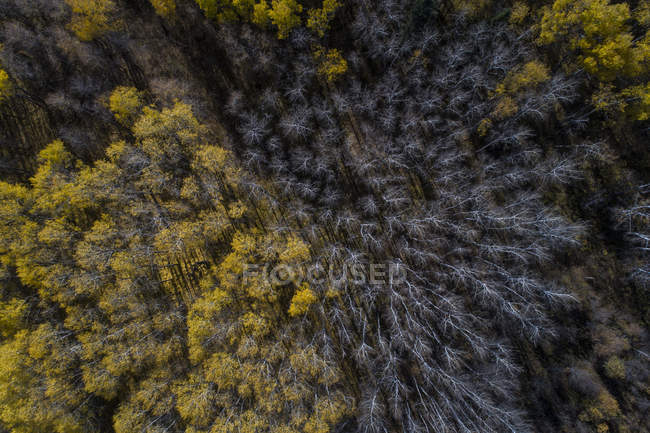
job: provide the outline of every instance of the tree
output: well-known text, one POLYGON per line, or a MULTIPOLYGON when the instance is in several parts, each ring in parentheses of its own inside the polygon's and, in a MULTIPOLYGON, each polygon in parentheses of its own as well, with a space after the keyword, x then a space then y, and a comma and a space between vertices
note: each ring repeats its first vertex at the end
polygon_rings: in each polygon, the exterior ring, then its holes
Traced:
POLYGON ((14 433, 48 431, 60 433, 81 433, 98 429, 98 425, 90 419, 98 415, 88 403, 89 396, 70 377, 78 366, 78 360, 63 329, 57 329, 48 324, 41 324, 31 332, 25 329, 18 332, 0 345, 0 399, 3 409, 0 413, 0 421, 14 433))
POLYGON ((176 5, 175 0, 150 0, 150 1, 156 12, 160 16, 169 20, 174 18, 176 13, 176 5))
POLYGON ((11 93, 11 88, 12 88, 9 76, 4 69, 0 69, 0 102, 7 98, 11 93))
POLYGON ((301 24, 301 20, 299 15, 302 11, 302 6, 295 0, 272 0, 272 6, 268 13, 268 15, 273 25, 275 25, 278 29, 277 35, 279 39, 285 39, 293 28, 301 24))
POLYGON ((340 78, 346 72, 348 67, 347 62, 342 56, 340 52, 336 49, 325 50, 324 48, 319 46, 314 52, 313 55, 318 65, 318 71, 319 75, 325 78, 329 82, 333 82, 340 78))
POLYGON ((196 0, 197 3, 204 12, 207 17, 213 19, 220 21, 232 21, 242 19, 247 21, 251 19, 251 15, 253 11, 255 0, 196 0))
POLYGON ((650 82, 643 85, 634 86, 626 88, 621 91, 621 96, 626 99, 623 109, 637 120, 642 121, 650 119, 650 82))
POLYGON ((310 306, 316 302, 317 298, 314 292, 305 284, 294 295, 291 302, 288 312, 290 316, 298 316, 303 315, 308 312, 310 306))
POLYGON ((539 39, 540 44, 549 44, 555 42, 564 42, 570 49, 579 52, 578 61, 588 72, 597 76, 604 81, 611 81, 621 75, 633 77, 643 72, 643 63, 647 61, 648 52, 647 43, 637 43, 629 30, 627 23, 631 17, 628 3, 610 4, 609 0, 582 0, 577 2, 566 0, 556 0, 550 8, 546 8, 542 18, 539 39))
POLYGON ((137 115, 139 115, 143 104, 142 101, 142 94, 135 87, 129 87, 119 86, 113 90, 109 98, 109 108, 119 122, 127 126, 133 123, 137 115))
POLYGON ((116 29, 117 23, 115 16, 117 10, 115 3, 111 0, 65 0, 67 4, 71 7, 73 14, 69 27, 77 36, 81 41, 89 41, 101 36, 108 32, 116 29))
POLYGON ((252 21, 257 25, 262 28, 266 28, 270 21, 269 10, 268 2, 266 0, 262 0, 254 5, 252 21))
POLYGON ((317 9, 310 9, 308 12, 308 16, 307 27, 322 38, 329 30, 329 25, 336 12, 341 5, 338 0, 323 0, 323 4, 321 8, 317 9))
POLYGON ((514 25, 519 25, 523 24, 526 19, 530 16, 530 8, 525 2, 521 1, 516 1, 513 5, 510 13, 509 22, 514 25))
POLYGON ((592 104, 598 109, 612 115, 616 120, 623 114, 627 117, 641 122, 650 118, 650 83, 640 85, 627 87, 618 92, 614 86, 610 84, 601 84, 598 90, 592 96, 592 104))
POLYGON ((7 302, 0 302, 0 334, 4 338, 9 338, 25 327, 24 319, 27 308, 26 302, 17 298, 13 298, 7 302))
POLYGON ((523 65, 520 70, 510 71, 505 79, 496 87, 495 92, 498 95, 514 95, 523 90, 533 88, 549 80, 550 76, 548 67, 536 59, 523 65))
POLYGON ((182 416, 193 428, 200 429, 212 425, 221 426, 227 432, 231 427, 250 432, 277 426, 270 431, 283 431, 279 426, 289 426, 291 431, 328 432, 350 413, 352 403, 340 392, 335 392, 340 385, 341 373, 335 364, 321 353, 317 346, 305 340, 301 327, 293 324, 317 302, 317 294, 308 286, 274 280, 267 269, 280 265, 292 270, 310 258, 309 247, 293 233, 269 232, 264 234, 257 230, 236 232, 232 238, 231 252, 206 275, 202 284, 207 290, 193 305, 187 318, 190 356, 199 366, 196 378, 179 385, 182 389, 182 416), (306 408, 305 412, 297 412, 297 408, 306 408))

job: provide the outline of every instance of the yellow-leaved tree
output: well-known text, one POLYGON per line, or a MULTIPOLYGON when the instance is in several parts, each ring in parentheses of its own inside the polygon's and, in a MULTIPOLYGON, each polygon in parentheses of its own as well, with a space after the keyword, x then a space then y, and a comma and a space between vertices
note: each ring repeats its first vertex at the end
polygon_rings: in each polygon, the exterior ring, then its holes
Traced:
POLYGON ((90 395, 85 391, 80 381, 71 380, 79 367, 79 358, 73 346, 74 341, 63 327, 56 328, 49 324, 41 324, 32 330, 22 329, 0 344, 0 401, 2 405, 0 412, 0 422, 13 433, 34 433, 48 431, 59 433, 85 433, 93 430, 92 418, 98 415, 92 407, 87 404, 90 395))
POLYGON ((491 127, 493 120, 502 120, 510 117, 516 114, 519 110, 518 98, 528 90, 533 89, 549 80, 550 76, 548 67, 538 60, 533 60, 509 72, 502 82, 496 86, 494 93, 497 103, 489 118, 483 119, 478 127, 478 132, 480 136, 485 136, 491 127))
POLYGON ((628 24, 632 16, 627 2, 611 4, 609 0, 556 0, 551 7, 544 10, 540 28, 539 43, 548 44, 559 42, 578 53, 578 62, 588 72, 597 76, 604 81, 610 81, 619 76, 633 77, 640 74, 650 60, 650 48, 647 37, 639 41, 635 41, 628 24))
POLYGON ((601 81, 599 90, 595 92, 592 98, 595 107, 617 117, 623 113, 637 120, 646 120, 650 115, 648 107, 648 74, 650 70, 650 8, 642 3, 633 14, 627 2, 612 3, 608 0, 582 0, 578 1, 556 0, 552 6, 544 9, 538 42, 542 44, 557 44, 577 54, 578 65, 601 81), (634 21, 646 34, 641 37, 634 37, 631 26, 634 21), (621 88, 619 78, 623 78, 629 87, 621 88))
POLYGON ((72 10, 73 14, 69 27, 77 36, 81 41, 89 41, 101 36, 108 32, 116 29, 118 22, 116 16, 117 9, 115 3, 111 0, 65 0, 72 10))
POLYGON ((207 17, 213 19, 220 21, 229 21, 241 19, 247 21, 251 19, 251 15, 255 4, 255 0, 196 0, 197 3, 204 12, 207 17))
POLYGON ((278 30, 277 35, 279 39, 284 39, 288 36, 290 31, 301 24, 300 14, 303 8, 296 0, 272 0, 272 6, 268 14, 272 24, 276 26, 278 30))
POLYGON ((317 337, 306 338, 310 327, 305 315, 320 301, 317 292, 306 283, 300 283, 279 275, 294 270, 312 260, 309 248, 295 233, 263 232, 255 229, 235 232, 229 254, 205 276, 202 282, 205 294, 193 304, 188 316, 188 337, 190 358, 197 366, 189 381, 179 381, 177 388, 180 414, 193 431, 229 432, 234 431, 254 431, 327 433, 344 418, 352 413, 355 404, 340 391, 342 374, 334 360, 324 357, 317 345, 308 342, 317 337))
POLYGON ((142 93, 133 87, 119 86, 113 90, 109 98, 109 108, 119 122, 127 126, 132 124, 142 107, 142 93))
POLYGON ((174 19, 176 12, 176 4, 175 0, 149 0, 158 15, 169 20, 174 19))
POLYGON ((550 79, 550 75, 548 67, 536 59, 525 64, 518 70, 511 71, 501 83, 496 87, 495 91, 496 95, 515 95, 522 90, 528 88, 533 88, 538 85, 547 81, 550 79))
POLYGON ((9 76, 7 72, 3 69, 0 69, 0 102, 7 98, 11 93, 11 88, 12 88, 9 76))
POLYGON ((341 3, 337 0, 323 0, 322 7, 317 9, 310 9, 308 12, 308 16, 307 27, 320 37, 324 37, 329 30, 329 26, 337 10, 341 7, 341 3))
POLYGON ((321 46, 317 46, 313 53, 313 56, 317 64, 318 73, 321 77, 325 78, 328 83, 334 82, 347 72, 348 66, 347 62, 337 49, 333 49, 327 50, 321 46))

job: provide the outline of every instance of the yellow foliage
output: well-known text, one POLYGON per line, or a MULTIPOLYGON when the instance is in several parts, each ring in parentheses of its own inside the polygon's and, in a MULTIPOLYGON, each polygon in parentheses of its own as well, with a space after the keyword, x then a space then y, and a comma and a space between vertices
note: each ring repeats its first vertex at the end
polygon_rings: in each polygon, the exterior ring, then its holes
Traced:
POLYGON ((597 110, 606 111, 618 110, 623 113, 627 104, 622 100, 620 98, 620 94, 616 93, 613 85, 600 83, 599 90, 592 95, 592 103, 597 110))
POLYGON ((207 17, 219 21, 235 21, 241 19, 248 21, 252 19, 253 10, 255 5, 255 0, 196 0, 197 3, 204 12, 207 17))
POLYGON ((224 291, 217 288, 194 302, 187 318, 189 355, 191 361, 197 362, 203 359, 206 355, 206 343, 210 341, 218 332, 216 318, 219 312, 231 302, 228 294, 224 291))
POLYGON ((16 334, 14 338, 4 342, 0 347, 0 399, 2 406, 0 413, 0 419, 4 425, 16 431, 23 427, 22 431, 29 431, 30 426, 35 427, 35 420, 47 425, 47 421, 41 418, 42 414, 37 412, 33 414, 22 409, 30 397, 29 393, 30 387, 35 386, 36 378, 30 374, 29 358, 27 354, 28 338, 28 331, 24 330, 16 334), (33 419, 36 415, 42 419, 33 419))
POLYGON ((65 0, 67 4, 71 7, 73 14, 69 27, 77 36, 81 41, 89 41, 101 36, 110 31, 115 30, 116 24, 114 17, 116 10, 116 4, 111 0, 65 0))
MULTIPOLYGON (((254 359, 261 355, 261 348, 259 343, 251 336, 243 336, 235 335, 236 331, 232 330, 234 331, 230 336, 230 342, 233 343, 239 339, 239 343, 236 352, 236 356, 240 359, 254 359)), ((247 382, 238 384, 238 389, 246 389, 251 385, 247 382)))
POLYGON ((0 301, 0 334, 3 338, 7 338, 13 335, 21 329, 24 324, 23 320, 27 307, 26 303, 20 299, 14 298, 6 302, 0 301))
MULTIPOLYGON (((220 21, 232 21, 241 20, 253 23, 262 28, 266 28, 271 22, 277 29, 277 38, 282 39, 287 38, 292 29, 302 24, 301 15, 303 7, 299 0, 195 0, 207 17, 220 21)), ((337 10, 341 5, 339 0, 324 0, 321 8, 309 9, 307 27, 322 38, 329 28, 329 24, 337 10)))
POLYGON ((270 333, 271 329, 268 319, 258 314, 252 312, 248 312, 242 316, 241 320, 241 324, 246 335, 247 334, 259 338, 264 337, 270 333))
POLYGON ((74 219, 79 216, 84 209, 94 206, 92 201, 81 185, 75 182, 73 168, 83 168, 65 148, 64 144, 59 140, 55 140, 39 153, 39 160, 41 164, 30 181, 36 196, 35 208, 47 212, 54 212, 53 216, 59 217, 64 215, 74 219))
POLYGON ((198 375, 192 374, 175 387, 175 392, 177 400, 176 407, 180 415, 188 422, 199 427, 208 427, 216 409, 215 403, 215 394, 210 383, 204 380, 198 375))
POLYGON ((514 95, 522 90, 534 87, 550 79, 549 69, 544 64, 537 60, 534 60, 527 63, 517 71, 511 71, 502 82, 497 87, 494 92, 498 95, 503 95, 505 94, 514 95))
POLYGON ((617 92, 613 86, 608 84, 601 84, 599 90, 592 95, 592 103, 596 109, 606 112, 616 117, 621 114, 624 114, 635 120, 642 121, 650 119, 650 82, 644 85, 632 86, 617 92))
POLYGON ((285 250, 280 253, 279 259, 284 263, 299 263, 309 259, 310 255, 309 249, 308 245, 297 236, 292 234, 287 241, 285 250))
POLYGON ((125 154, 127 149, 127 144, 123 141, 119 141, 121 142, 116 142, 111 144, 106 148, 105 152, 111 162, 118 162, 121 157, 125 154))
POLYGON ((217 352, 204 364, 206 369, 204 374, 206 379, 216 384, 220 390, 227 389, 234 389, 237 385, 241 377, 240 370, 240 362, 227 353, 221 352, 217 352))
POLYGON ((29 245, 29 237, 20 240, 22 228, 28 221, 26 215, 27 211, 33 204, 33 191, 25 186, 19 185, 14 185, 4 182, 0 182, 0 217, 4 223, 0 227, 0 260, 5 265, 12 265, 15 261, 17 253, 29 245), (16 243, 19 239, 20 243, 16 243))
POLYGON ((492 114, 494 118, 499 119, 504 119, 512 116, 517 113, 518 109, 518 105, 514 99, 510 97, 505 97, 500 100, 492 114))
POLYGON ((220 21, 227 20, 236 20, 238 17, 235 10, 232 6, 232 2, 228 1, 224 2, 219 0, 195 0, 199 6, 203 11, 208 18, 215 19, 220 21))
POLYGON ((345 60, 337 49, 331 49, 327 51, 322 47, 318 46, 314 52, 314 58, 318 64, 318 71, 319 75, 326 78, 328 82, 334 82, 346 72, 348 68, 347 61, 345 60))
POLYGON ((13 264, 15 265, 17 274, 23 284, 40 289, 43 288, 43 284, 44 272, 43 267, 34 265, 33 260, 28 257, 31 250, 38 244, 37 239, 37 234, 39 230, 39 226, 32 221, 26 221, 17 233, 17 237, 26 248, 18 250, 13 264))
POLYGON ((295 316, 303 315, 308 312, 311 305, 317 302, 318 299, 316 295, 307 285, 308 284, 303 284, 299 290, 297 290, 292 299, 288 312, 292 317, 295 316))
POLYGON ((196 0, 196 2, 203 11, 205 15, 209 18, 213 19, 217 19, 219 13, 217 7, 217 2, 214 0, 196 0))
POLYGON ((86 391, 93 393, 105 399, 110 400, 116 397, 119 386, 119 377, 112 375, 108 370, 104 369, 91 368, 87 365, 82 365, 82 375, 86 391))
POLYGON ((260 0, 259 2, 254 5, 252 21, 261 28, 267 27, 270 21, 268 1, 264 0, 260 0))
POLYGON ((621 95, 626 99, 626 103, 630 108, 626 111, 632 115, 637 120, 642 121, 650 119, 650 81, 644 85, 634 86, 622 90, 621 95))
POLYGON ((243 256, 251 253, 255 250, 256 246, 256 237, 252 234, 246 234, 241 232, 237 232, 233 237, 231 245, 234 253, 243 256))
POLYGON ((521 1, 518 1, 513 4, 510 14, 509 22, 512 24, 518 25, 523 23, 529 15, 530 11, 529 6, 525 3, 521 1))
POLYGON ((133 132, 141 147, 146 153, 156 161, 160 161, 167 157, 173 160, 180 158, 186 153, 195 149, 199 136, 202 132, 202 127, 194 116, 190 106, 178 101, 172 108, 165 108, 159 111, 151 107, 145 107, 141 115, 133 126, 133 132))
POLYGON ((292 369, 297 373, 304 376, 317 377, 319 374, 323 366, 322 360, 318 356, 314 347, 310 346, 303 349, 297 349, 290 355, 289 359, 292 369))
POLYGON ((194 160, 192 163, 192 169, 198 173, 204 173, 220 177, 224 177, 227 183, 235 184, 240 175, 240 169, 233 164, 233 160, 231 152, 219 146, 207 145, 201 145, 194 154, 194 160))
POLYGON ((354 407, 349 399, 346 399, 342 393, 338 392, 327 398, 320 397, 315 406, 315 414, 321 425, 326 425, 328 428, 321 427, 321 430, 316 430, 325 433, 330 431, 330 427, 335 425, 339 422, 346 416, 351 415, 354 411, 354 407))
POLYGON ((218 241, 220 237, 231 229, 230 222, 225 213, 218 209, 214 211, 208 210, 202 211, 199 215, 199 219, 201 223, 205 239, 212 242, 218 241))
POLYGON ((0 69, 0 102, 8 97, 11 93, 11 88, 12 88, 9 76, 5 70, 0 69))
POLYGON ((174 410, 174 397, 172 380, 178 377, 172 366, 168 366, 164 365, 148 372, 147 378, 142 381, 138 390, 132 397, 132 401, 136 402, 142 409, 147 411, 156 416, 163 416, 174 410))
POLYGON ((634 12, 634 18, 642 25, 646 27, 650 27, 650 2, 639 2, 638 8, 634 12))
POLYGON ((307 27, 320 37, 324 37, 329 28, 329 24, 341 4, 338 0, 323 0, 323 4, 321 8, 317 9, 310 9, 308 12, 308 16, 307 27))
POLYGON ((113 270, 119 275, 128 276, 137 276, 141 264, 137 261, 135 257, 126 251, 121 251, 116 253, 111 256, 110 265, 113 270))
POLYGON ((200 191, 198 183, 197 185, 197 180, 193 177, 188 177, 183 180, 183 185, 180 192, 180 197, 185 200, 189 202, 194 202, 196 205, 200 197, 200 191))
POLYGON ((478 130, 479 136, 483 137, 486 136, 490 129, 492 125, 492 121, 490 119, 486 118, 482 119, 478 127, 478 130))
POLYGON ((239 200, 229 205, 228 214, 231 218, 236 219, 240 218, 245 214, 247 210, 247 206, 242 202, 239 200))
POLYGON ((493 0, 451 0, 455 10, 468 14, 469 16, 476 17, 482 12, 489 6, 490 6, 493 0))
POLYGON ((168 19, 172 19, 175 17, 176 9, 176 5, 175 0, 150 0, 150 2, 154 8, 157 14, 162 17, 168 19))
POLYGON ((233 8, 238 15, 243 19, 250 20, 253 9, 254 8, 255 0, 229 0, 233 8))
POLYGON ((648 52, 643 43, 635 43, 627 25, 631 14, 627 3, 610 4, 609 0, 556 0, 551 8, 545 8, 540 28, 539 41, 542 45, 557 42, 566 42, 569 48, 579 51, 578 61, 588 72, 597 76, 604 81, 611 81, 621 74, 632 77, 639 75, 643 70, 643 63, 648 61, 648 52))
POLYGON ((58 165, 66 167, 70 167, 72 165, 73 159, 72 155, 65 149, 64 143, 60 140, 55 140, 46 146, 43 150, 38 153, 39 161, 48 165, 58 165))
MULTIPOLYGON (((295 335, 291 327, 286 327, 286 321, 291 320, 292 314, 304 314, 317 299, 315 293, 305 284, 292 294, 290 285, 274 287, 260 275, 242 279, 243 263, 289 264, 302 262, 310 257, 308 246, 295 234, 265 233, 255 230, 240 230, 233 235, 230 252, 204 279, 202 288, 207 292, 191 306, 188 316, 188 338, 190 357, 193 362, 199 363, 200 377, 214 385, 213 403, 226 413, 213 417, 212 432, 252 432, 265 431, 284 432, 307 431, 305 423, 319 427, 318 431, 329 432, 331 426, 339 422, 340 407, 335 399, 335 393, 317 402, 311 417, 302 417, 299 425, 269 424, 295 413, 288 411, 287 401, 310 408, 315 397, 312 388, 316 385, 334 387, 340 379, 341 372, 320 357, 316 347, 293 348, 295 335), (288 296, 292 297, 289 318, 281 313, 288 296), (234 398, 245 403, 240 406, 233 406, 234 398), (290 370, 286 365, 286 359, 292 364, 290 370)), ((183 400, 183 417, 196 432, 204 428, 202 422, 183 400)))
POLYGON ((132 87, 119 86, 113 90, 109 98, 109 108, 119 122, 127 125, 131 123, 139 113, 139 112, 142 107, 141 93, 136 88, 132 87))
POLYGON ((238 433, 256 433, 268 430, 268 421, 267 421, 255 411, 249 410, 243 413, 238 421, 239 423, 237 430, 234 430, 238 433))
POLYGON ((21 330, 0 346, 0 400, 1 404, 0 419, 4 427, 15 433, 28 433, 45 431, 59 433, 80 433, 84 431, 84 415, 75 411, 88 396, 66 379, 70 372, 69 356, 64 352, 70 348, 56 347, 57 340, 53 329, 48 325, 41 325, 31 334, 26 330, 21 330), (38 362, 32 355, 39 356, 38 362))
POLYGON ((120 405, 116 413, 113 417, 113 427, 116 433, 131 433, 137 431, 144 431, 147 424, 143 425, 141 411, 130 402, 120 405))
MULTIPOLYGON (((527 63, 515 70, 509 72, 503 81, 497 85, 494 94, 501 97, 492 114, 493 118, 498 120, 507 118, 513 116, 518 110, 518 106, 515 98, 520 94, 528 89, 533 88, 549 80, 550 76, 548 68, 542 63, 536 60, 527 63)), ((479 126, 479 134, 482 136, 486 134, 492 123, 487 123, 490 119, 484 119, 479 126)))
POLYGON ((620 415, 620 411, 618 403, 614 397, 607 391, 602 391, 599 395, 597 400, 598 408, 603 415, 606 419, 610 419, 616 417, 620 415))
POLYGON ((59 217, 59 218, 47 220, 38 234, 38 240, 44 244, 57 245, 62 245, 67 247, 71 247, 71 245, 67 245, 72 239, 75 234, 76 229, 73 225, 69 224, 66 217, 59 217))
POLYGON ((624 379, 626 374, 625 365, 621 359, 615 356, 611 356, 607 361, 604 366, 605 373, 609 378, 616 379, 624 379))
POLYGON ((285 39, 293 28, 301 24, 301 20, 299 15, 302 11, 302 6, 295 0, 272 0, 272 6, 268 14, 271 21, 278 29, 278 39, 285 39))

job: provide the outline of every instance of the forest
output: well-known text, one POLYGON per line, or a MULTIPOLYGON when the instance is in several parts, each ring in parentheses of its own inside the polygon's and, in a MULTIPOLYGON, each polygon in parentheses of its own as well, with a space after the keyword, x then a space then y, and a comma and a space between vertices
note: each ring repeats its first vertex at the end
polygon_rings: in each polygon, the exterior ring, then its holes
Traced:
POLYGON ((0 0, 0 433, 650 433, 650 1, 639 0, 0 0), (367 269, 385 278, 332 278, 345 270, 367 269), (331 270, 322 278, 298 278, 298 269, 331 270), (294 278, 269 278, 269 269, 282 269, 294 278))

